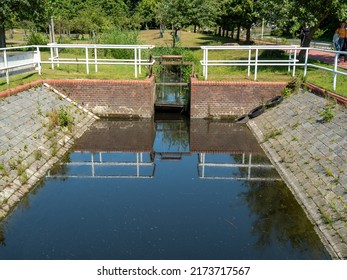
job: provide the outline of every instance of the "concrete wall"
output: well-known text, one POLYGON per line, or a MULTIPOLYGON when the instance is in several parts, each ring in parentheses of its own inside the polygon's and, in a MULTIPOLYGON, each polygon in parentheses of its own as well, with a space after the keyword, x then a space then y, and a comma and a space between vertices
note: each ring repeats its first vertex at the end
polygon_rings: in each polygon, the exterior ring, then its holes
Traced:
POLYGON ((120 116, 132 117, 151 118, 154 113, 155 91, 155 83, 154 76, 145 80, 138 81, 136 80, 123 81, 111 80, 90 80, 86 79, 68 80, 46 80, 47 83, 61 92, 87 109, 100 116, 120 116))
POLYGON ((199 81, 192 77, 191 84, 191 105, 190 110, 191 118, 221 118, 231 116, 238 116, 249 112, 250 110, 274 96, 280 94, 283 89, 287 84, 286 82, 239 82, 217 81, 199 81))

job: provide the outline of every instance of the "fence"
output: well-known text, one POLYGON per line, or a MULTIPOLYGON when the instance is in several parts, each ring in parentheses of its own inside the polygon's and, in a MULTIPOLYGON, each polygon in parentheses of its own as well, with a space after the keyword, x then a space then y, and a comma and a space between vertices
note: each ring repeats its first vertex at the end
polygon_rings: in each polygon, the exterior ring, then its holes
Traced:
MULTIPOLYGON (((141 72, 142 66, 147 66, 155 64, 155 60, 147 59, 142 59, 142 51, 153 49, 154 45, 123 45, 71 44, 48 44, 50 45, 27 46, 7 48, 0 48, 0 74, 5 72, 6 78, 6 82, 10 84, 10 70, 26 67, 34 67, 41 76, 42 64, 50 64, 52 69, 61 64, 81 64, 85 65, 87 74, 90 74, 90 66, 94 64, 95 72, 98 72, 98 65, 129 65, 134 66, 134 75, 136 79, 141 72), (104 59, 98 58, 98 51, 102 49, 107 49, 111 50, 120 49, 133 51, 133 57, 126 59, 104 59), (80 58, 61 58, 58 51, 62 49, 80 49, 84 50, 84 57, 80 58), (33 49, 31 58, 11 60, 17 50, 20 54, 29 49, 33 49), (41 54, 41 49, 49 49, 50 55, 49 60, 43 60, 41 54), (90 50, 94 55, 90 58, 90 50)), ((222 66, 226 67, 231 66, 244 66, 248 68, 248 76, 250 76, 251 71, 254 67, 254 80, 257 80, 258 68, 265 66, 287 66, 289 71, 294 77, 297 67, 303 67, 304 71, 304 77, 306 77, 308 67, 325 70, 333 73, 333 89, 336 90, 337 77, 340 75, 347 76, 347 72, 343 71, 338 65, 338 55, 341 54, 347 55, 347 52, 313 48, 306 48, 295 45, 290 46, 286 45, 259 45, 257 46, 204 46, 200 48, 203 50, 203 58, 201 61, 203 68, 203 77, 207 80, 209 67, 222 66), (209 52, 214 51, 222 51, 224 50, 234 51, 244 50, 248 52, 248 59, 238 60, 209 60, 209 52), (334 57, 333 68, 331 68, 308 62, 309 52, 314 50, 322 52, 334 57), (288 53, 288 59, 283 59, 267 60, 259 58, 259 50, 283 50, 288 53), (306 53, 303 61, 299 61, 297 53, 302 50, 306 53)))
POLYGON ((259 67, 268 66, 288 66, 288 72, 291 72, 294 77, 295 75, 297 67, 303 67, 304 71, 304 77, 306 77, 308 67, 320 69, 334 73, 333 74, 333 89, 336 90, 337 75, 347 76, 347 72, 341 71, 338 67, 338 57, 340 54, 347 55, 347 52, 338 51, 323 49, 319 49, 307 47, 301 47, 294 45, 290 46, 286 45, 256 45, 252 46, 202 46, 203 54, 203 58, 200 62, 203 67, 203 76, 206 81, 208 78, 208 71, 209 67, 222 66, 226 67, 231 66, 243 66, 248 68, 247 76, 251 76, 251 69, 254 69, 254 80, 257 80, 258 70, 259 67), (213 60, 209 59, 209 51, 238 51, 243 50, 248 52, 248 59, 236 60, 213 60), (314 50, 325 53, 333 57, 333 68, 327 67, 312 63, 309 63, 309 53, 314 50), (259 50, 283 50, 288 53, 287 59, 274 59, 268 60, 259 58, 259 50), (305 53, 304 60, 299 62, 298 54, 302 49, 305 53))
POLYGON ((141 72, 142 66, 153 65, 155 61, 142 58, 142 51, 154 48, 152 45, 114 45, 80 44, 76 45, 68 44, 47 44, 49 45, 26 46, 7 48, 0 48, 0 57, 2 58, 0 61, 0 73, 4 72, 6 76, 6 82, 10 84, 10 70, 32 65, 37 70, 39 75, 41 75, 42 68, 42 64, 51 64, 51 68, 54 70, 55 66, 59 66, 61 64, 82 64, 86 66, 86 73, 89 74, 91 65, 95 66, 95 72, 98 72, 98 65, 130 65, 134 66, 134 75, 136 79, 141 72), (114 58, 110 59, 98 58, 98 51, 102 49, 115 50, 115 49, 128 50, 133 50, 133 58, 119 59, 114 58), (84 57, 76 58, 61 58, 58 51, 62 49, 80 49, 84 50, 84 57), (32 51, 33 55, 30 59, 19 59, 11 63, 9 58, 15 55, 15 51, 22 54, 29 49, 33 49, 36 51, 32 51), (41 50, 49 48, 50 56, 48 60, 43 60, 41 54, 41 50), (93 57, 89 56, 90 51, 92 49, 93 57))

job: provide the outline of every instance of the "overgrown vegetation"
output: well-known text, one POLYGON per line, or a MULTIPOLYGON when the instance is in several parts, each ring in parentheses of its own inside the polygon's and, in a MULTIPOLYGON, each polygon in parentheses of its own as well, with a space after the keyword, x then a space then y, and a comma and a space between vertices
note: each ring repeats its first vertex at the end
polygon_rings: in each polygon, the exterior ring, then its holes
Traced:
POLYGON ((322 117, 321 122, 325 123, 327 122, 331 122, 335 115, 336 103, 336 101, 328 99, 327 98, 326 105, 321 113, 320 111, 320 116, 322 117))

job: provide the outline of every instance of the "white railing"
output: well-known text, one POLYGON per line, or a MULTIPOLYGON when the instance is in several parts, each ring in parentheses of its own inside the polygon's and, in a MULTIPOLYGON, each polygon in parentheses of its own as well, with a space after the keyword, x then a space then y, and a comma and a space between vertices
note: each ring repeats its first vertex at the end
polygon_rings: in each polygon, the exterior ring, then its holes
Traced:
POLYGON ((4 48, 0 48, 0 54, 3 53, 0 57, 0 74, 5 73, 7 85, 10 83, 10 70, 18 69, 22 69, 29 66, 34 67, 39 71, 39 74, 41 74, 40 61, 39 53, 40 53, 38 46, 26 46, 24 47, 16 47, 4 48), (37 50, 29 53, 33 53, 33 56, 26 58, 22 55, 29 52, 23 52, 23 49, 29 49, 33 49, 32 48, 37 50))
POLYGON ((333 81, 333 89, 336 90, 337 75, 347 76, 347 72, 339 70, 338 65, 338 54, 342 54, 347 55, 347 52, 329 50, 325 49, 319 49, 307 47, 301 47, 294 45, 290 46, 286 45, 256 45, 252 46, 202 46, 203 54, 203 58, 200 62, 203 67, 203 76, 206 81, 208 78, 208 71, 209 67, 217 67, 243 66, 248 68, 248 73, 246 74, 250 77, 252 68, 254 73, 254 80, 257 80, 258 70, 259 67, 268 66, 288 66, 288 72, 292 72, 292 76, 295 76, 297 67, 303 67, 304 72, 302 76, 306 77, 308 67, 311 67, 327 71, 332 72, 334 76, 333 81), (308 63, 309 53, 312 49, 318 51, 325 53, 333 53, 334 61, 333 68, 326 67, 316 64, 308 63), (241 51, 248 51, 248 59, 234 60, 213 60, 209 59, 209 52, 214 51, 241 51), (276 59, 272 60, 259 58, 259 50, 283 50, 288 53, 288 57, 285 59, 276 59), (304 59, 301 63, 298 58, 299 53, 302 49, 305 53, 304 59))
POLYGON ((0 56, 3 60, 0 60, 0 74, 5 71, 6 78, 6 82, 10 84, 10 70, 25 66, 34 65, 36 70, 38 70, 38 74, 41 75, 42 68, 42 64, 50 64, 52 69, 61 64, 81 64, 85 65, 87 74, 90 74, 90 66, 94 64, 95 72, 98 72, 98 65, 129 65, 134 66, 134 75, 136 79, 140 73, 143 66, 153 65, 155 61, 154 60, 150 61, 142 58, 142 51, 154 48, 154 45, 117 45, 83 44, 49 44, 47 45, 26 46, 7 48, 0 48, 0 56), (112 58, 108 59, 98 58, 98 49, 107 49, 112 50, 116 49, 131 50, 133 51, 133 58, 125 59, 120 59, 112 58), (35 49, 33 59, 19 62, 11 65, 8 60, 10 53, 19 50, 25 50, 28 49, 35 49), (73 58, 63 58, 58 52, 62 49, 80 49, 84 50, 84 56, 73 58), (49 49, 50 53, 50 56, 48 60, 43 60, 41 54, 41 49, 49 49), (93 50, 93 57, 90 57, 89 50, 93 50))

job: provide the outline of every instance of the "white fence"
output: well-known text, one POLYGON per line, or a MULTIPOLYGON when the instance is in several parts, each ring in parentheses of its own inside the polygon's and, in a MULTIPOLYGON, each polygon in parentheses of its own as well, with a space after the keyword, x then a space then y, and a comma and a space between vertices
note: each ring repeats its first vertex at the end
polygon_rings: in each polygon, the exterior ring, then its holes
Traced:
POLYGON ((95 72, 98 72, 98 65, 129 65, 134 67, 134 75, 136 79, 141 72, 142 67, 148 65, 153 65, 155 61, 151 61, 142 58, 142 51, 154 48, 152 45, 116 45, 78 44, 74 45, 70 44, 50 44, 46 45, 14 47, 10 48, 0 48, 0 74, 5 72, 6 78, 6 82, 10 84, 10 71, 30 66, 35 68, 41 76, 42 64, 50 64, 52 69, 61 64, 80 64, 85 65, 87 74, 90 74, 90 66, 94 65, 95 72), (104 49, 113 50, 117 49, 126 50, 132 50, 133 54, 133 58, 123 59, 106 59, 98 58, 98 51, 104 49), (84 51, 84 56, 76 58, 62 58, 58 52, 63 49, 80 49, 84 51), (48 49, 50 50, 50 56, 48 60, 43 60, 41 54, 41 50, 48 49), (28 54, 29 52, 24 51, 28 49, 35 49, 35 51, 31 51, 32 55, 31 57, 27 56, 21 58, 19 54, 28 54), (93 57, 90 57, 90 49, 93 53, 93 57), (14 55, 18 58, 13 59, 14 55))
MULTIPOLYGON (((134 75, 136 79, 140 73, 143 66, 153 65, 156 61, 142 58, 142 51, 153 49, 154 45, 109 45, 87 44, 48 44, 50 45, 28 46, 5 48, 0 49, 0 74, 6 74, 6 83, 10 83, 10 72, 16 70, 25 69, 28 67, 34 67, 41 76, 42 64, 50 64, 52 69, 61 64, 78 64, 85 65, 87 74, 90 74, 90 67, 94 66, 95 72, 98 72, 98 65, 129 65, 134 67, 134 75), (106 59, 98 58, 98 52, 103 49, 116 50, 114 49, 132 50, 133 54, 131 58, 125 59, 106 59), (84 51, 84 56, 77 58, 62 58, 59 53, 63 49, 80 49, 84 51), (43 60, 41 54, 42 49, 49 49, 50 55, 49 60, 43 60), (29 49, 34 49, 34 51, 27 52, 25 57, 20 58, 20 53, 29 49)), ((297 67, 304 68, 304 77, 306 77, 308 67, 321 69, 333 73, 333 89, 336 90, 336 84, 338 75, 347 76, 347 72, 338 66, 338 54, 342 54, 347 55, 347 52, 339 52, 325 49, 309 48, 305 48, 294 45, 290 46, 286 45, 256 45, 254 46, 204 46, 200 48, 203 50, 203 58, 200 63, 203 67, 203 75, 206 81, 208 78, 208 71, 210 67, 219 67, 242 66, 247 67, 249 77, 253 68, 254 76, 254 80, 257 80, 258 68, 266 66, 287 66, 289 71, 294 77, 297 67), (238 51, 243 50, 248 52, 248 59, 234 60, 213 60, 209 59, 209 52, 222 51, 238 51), (327 54, 334 58, 333 67, 331 68, 308 62, 309 55, 310 51, 319 51, 327 54), (288 53, 288 57, 284 59, 262 59, 258 56, 261 50, 283 50, 288 53), (302 49, 305 53, 304 61, 299 61, 298 54, 302 49)))
POLYGON ((302 67, 304 70, 304 77, 306 77, 308 67, 320 69, 334 73, 333 74, 333 89, 336 90, 337 75, 347 76, 347 72, 338 67, 338 55, 341 54, 347 55, 347 52, 329 50, 325 49, 321 49, 301 47, 294 45, 290 46, 286 45, 255 45, 253 46, 202 46, 203 54, 203 58, 200 62, 203 67, 203 76, 206 81, 208 78, 208 71, 209 67, 219 67, 242 66, 247 67, 249 76, 251 75, 251 71, 253 68, 254 76, 254 80, 257 80, 258 70, 259 67, 268 66, 288 66, 288 72, 292 72, 293 77, 295 75, 297 67, 302 67), (211 51, 241 51, 248 51, 248 59, 234 60, 220 60, 222 59, 214 60, 208 58, 211 51), (309 63, 308 60, 310 51, 318 51, 331 56, 334 58, 333 68, 325 67, 317 64, 309 63), (285 59, 260 59, 259 54, 261 50, 282 50, 288 53, 288 57, 285 59), (301 49, 306 53, 303 62, 299 61, 298 56, 301 49))

